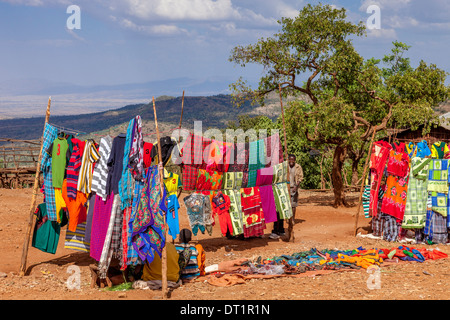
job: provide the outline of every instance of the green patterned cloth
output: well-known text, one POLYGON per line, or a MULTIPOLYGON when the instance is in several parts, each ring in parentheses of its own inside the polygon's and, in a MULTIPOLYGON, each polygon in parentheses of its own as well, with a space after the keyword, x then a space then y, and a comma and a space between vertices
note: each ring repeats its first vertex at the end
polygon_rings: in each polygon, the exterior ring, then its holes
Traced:
POLYGON ((239 190, 225 190, 222 192, 230 198, 230 205, 229 212, 232 224, 233 232, 233 236, 240 235, 238 234, 243 234, 243 214, 241 204, 241 195, 239 190))
POLYGON ((224 172, 223 175, 223 189, 228 190, 238 189, 239 190, 241 188, 243 176, 243 172, 224 172))
POLYGON ((290 196, 289 192, 288 185, 285 181, 281 183, 273 184, 273 188, 276 207, 280 219, 288 219, 292 217, 292 209, 290 201, 290 196))
POLYGON ((407 229, 419 229, 424 228, 426 219, 427 203, 428 192, 427 190, 429 165, 432 159, 415 157, 411 159, 411 164, 406 201, 405 212, 402 224, 402 228, 407 229))
POLYGON ((448 193, 448 159, 431 159, 429 164, 428 181, 427 189, 428 191, 444 193, 448 193))
POLYGON ((284 162, 278 164, 272 167, 274 168, 273 173, 274 171, 273 180, 273 184, 281 183, 283 182, 287 182, 288 168, 288 161, 284 161, 284 162))

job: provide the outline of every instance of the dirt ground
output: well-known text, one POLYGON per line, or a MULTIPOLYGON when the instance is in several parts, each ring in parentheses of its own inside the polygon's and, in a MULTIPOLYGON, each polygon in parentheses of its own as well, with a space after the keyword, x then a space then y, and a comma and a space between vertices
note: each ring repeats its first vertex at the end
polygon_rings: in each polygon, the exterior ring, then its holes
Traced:
MULTIPOLYGON (((248 280, 244 283, 228 287, 218 287, 202 281, 186 284, 172 291, 169 299, 174 300, 434 300, 449 300, 450 259, 420 262, 413 262, 381 267, 380 289, 368 289, 369 274, 364 269, 346 272, 339 272, 318 276, 311 276, 298 278, 290 277, 248 280)), ((42 252, 35 248, 29 247, 26 276, 20 277, 19 271, 29 214, 29 210, 32 193, 31 189, 18 190, 0 189, 0 300, 7 300, 155 300, 163 298, 161 291, 145 290, 138 289, 119 292, 113 292, 90 288, 90 279, 89 264, 96 262, 86 253, 80 253, 64 248, 65 226, 61 231, 58 250, 54 255, 42 252), (73 264, 81 269, 81 289, 69 289, 66 282, 72 273, 67 270, 73 264)), ((199 234, 194 240, 203 245, 206 252, 207 265, 239 258, 253 259, 259 256, 266 258, 308 250, 312 248, 323 249, 353 249, 361 246, 365 248, 392 248, 401 244, 355 237, 354 232, 355 215, 357 208, 358 193, 347 194, 348 199, 355 204, 351 207, 335 209, 331 205, 333 198, 331 193, 314 193, 303 191, 300 196, 300 204, 297 209, 295 229, 295 242, 268 239, 272 226, 268 223, 264 238, 241 240, 229 240, 221 235, 218 223, 215 225, 212 236, 199 234)), ((180 201, 180 228, 189 227, 184 204, 180 201)), ((359 223, 361 233, 367 233, 369 220, 364 218, 361 207, 359 223)), ((450 245, 433 245, 426 248, 437 248, 450 255, 450 245)), ((38 195, 38 205, 43 197, 38 195)))

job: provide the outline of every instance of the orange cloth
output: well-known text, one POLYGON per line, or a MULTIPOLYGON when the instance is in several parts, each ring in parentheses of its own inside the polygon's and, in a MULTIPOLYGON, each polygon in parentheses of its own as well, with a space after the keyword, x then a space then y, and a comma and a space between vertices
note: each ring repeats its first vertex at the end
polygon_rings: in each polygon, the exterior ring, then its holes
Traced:
POLYGON ((87 215, 86 207, 84 205, 87 201, 87 196, 83 192, 77 191, 76 199, 73 199, 67 196, 67 181, 68 180, 64 179, 62 187, 62 195, 66 204, 69 213, 69 217, 68 230, 75 232, 77 225, 86 221, 87 215))
POLYGON ((200 275, 205 275, 205 265, 206 255, 202 245, 198 244, 194 246, 196 248, 198 252, 197 259, 198 266, 200 273, 200 275))

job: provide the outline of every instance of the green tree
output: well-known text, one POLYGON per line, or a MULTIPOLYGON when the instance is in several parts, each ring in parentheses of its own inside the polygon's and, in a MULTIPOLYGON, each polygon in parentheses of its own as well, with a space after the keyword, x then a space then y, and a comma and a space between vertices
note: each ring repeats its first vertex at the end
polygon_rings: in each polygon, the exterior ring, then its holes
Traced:
POLYGON ((399 42, 394 42, 394 49, 380 61, 373 58, 366 60, 357 53, 352 44, 352 38, 365 36, 366 29, 363 23, 354 24, 346 20, 346 10, 334 8, 328 5, 313 5, 307 4, 295 18, 282 18, 279 22, 282 30, 272 37, 260 39, 256 44, 235 47, 232 51, 229 60, 243 67, 250 63, 262 65, 265 73, 260 79, 258 89, 253 89, 241 78, 231 85, 235 103, 239 105, 248 100, 263 105, 266 94, 280 90, 283 97, 293 96, 298 97, 307 95, 311 103, 305 103, 299 100, 291 102, 290 106, 295 109, 296 122, 290 121, 286 126, 293 126, 289 131, 296 132, 311 143, 311 147, 319 148, 330 147, 334 149, 332 169, 332 181, 335 198, 334 206, 346 205, 342 172, 344 163, 350 151, 358 155, 354 160, 359 162, 373 134, 380 134, 389 128, 416 127, 424 123, 426 128, 438 121, 434 114, 433 108, 449 97, 449 87, 444 86, 447 73, 432 64, 428 65, 422 60, 417 68, 411 67, 409 59, 403 56, 409 47, 399 42))

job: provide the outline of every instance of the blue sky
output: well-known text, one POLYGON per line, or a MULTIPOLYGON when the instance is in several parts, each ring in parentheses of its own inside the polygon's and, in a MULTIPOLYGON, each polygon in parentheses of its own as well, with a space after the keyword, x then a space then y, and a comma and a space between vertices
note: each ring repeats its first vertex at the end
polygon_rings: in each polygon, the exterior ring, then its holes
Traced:
MULTIPOLYGON (((241 76, 254 84, 261 75, 261 69, 256 66, 241 68, 228 61, 231 49, 236 46, 254 43, 261 37, 269 37, 279 30, 277 20, 284 16, 294 17, 307 2, 302 0, 128 0, 0 0, 0 83, 3 87, 2 94, 15 94, 19 85, 21 94, 26 94, 28 87, 40 83, 64 83, 89 86, 98 85, 113 85, 163 80, 186 77, 197 79, 216 79, 232 82, 241 76), (81 10, 81 30, 67 30, 66 22, 70 15, 65 11, 69 5, 78 5, 81 10)), ((363 0, 359 1, 338 0, 320 2, 347 8, 349 21, 367 21, 370 15, 366 10, 369 5, 376 4, 381 8, 381 30, 370 30, 366 38, 354 40, 355 47, 366 58, 375 57, 379 58, 389 51, 393 40, 402 41, 412 46, 408 54, 414 66, 422 59, 450 72, 450 1, 444 0, 363 0)))

